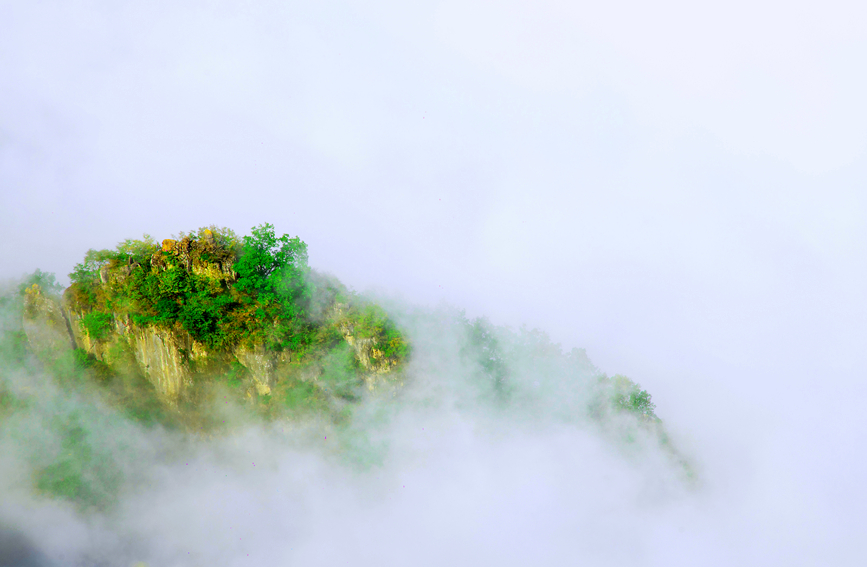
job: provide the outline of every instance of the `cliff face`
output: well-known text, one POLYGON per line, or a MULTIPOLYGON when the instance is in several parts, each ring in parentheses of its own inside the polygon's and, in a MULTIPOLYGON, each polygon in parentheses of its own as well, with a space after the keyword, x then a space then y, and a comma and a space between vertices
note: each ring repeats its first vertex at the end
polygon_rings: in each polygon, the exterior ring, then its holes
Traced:
POLYGON ((230 231, 213 227, 157 244, 149 238, 125 241, 114 250, 90 251, 71 275, 73 283, 59 298, 34 285, 26 290, 23 328, 34 353, 47 362, 77 348, 76 359, 86 366, 96 364, 103 376, 114 376, 121 368, 130 369, 151 383, 158 397, 171 405, 193 397, 198 382, 222 376, 247 399, 277 394, 286 404, 298 397, 289 390, 304 391, 305 400, 333 399, 333 395, 352 397, 351 388, 362 386, 372 389, 388 380, 408 350, 401 336, 381 309, 358 298, 334 279, 313 273, 306 265, 306 245, 296 238, 276 237, 270 225, 263 225, 241 240, 230 231), (342 385, 338 395, 334 384, 342 385))
POLYGON ((186 334, 154 326, 144 327, 129 325, 126 335, 139 368, 165 400, 176 401, 192 383, 193 379, 189 363, 205 357, 207 353, 186 334))
MULTIPOLYGON (((110 365, 116 364, 118 345, 128 346, 140 371, 152 384, 163 400, 175 403, 193 383, 196 375, 206 369, 208 362, 218 361, 227 362, 236 361, 245 368, 258 395, 269 395, 275 384, 280 367, 293 361, 290 353, 269 351, 264 344, 240 344, 227 352, 210 352, 204 344, 195 340, 183 329, 152 325, 144 326, 133 323, 128 316, 113 316, 110 329, 99 340, 86 331, 82 322, 87 313, 74 308, 67 302, 44 294, 37 285, 28 288, 25 300, 24 329, 33 352, 42 360, 52 361, 73 349, 79 349, 110 365)), ((363 373, 361 379, 368 389, 373 390, 378 383, 385 382, 397 364, 396 360, 387 358, 377 346, 379 340, 374 337, 356 337, 352 323, 338 323, 344 341, 351 347, 363 373)), ((315 381, 318 373, 314 370, 308 378, 315 381)))
POLYGON ((43 293, 36 285, 27 290, 23 327, 32 351, 44 362, 53 362, 74 349, 79 349, 110 365, 116 362, 112 354, 119 343, 124 343, 130 347, 140 371, 154 386, 159 394, 167 401, 174 401, 191 382, 190 359, 185 353, 191 353, 193 360, 206 354, 184 333, 158 327, 141 327, 121 318, 113 321, 111 330, 102 339, 96 339, 83 329, 82 316, 86 315, 43 293))
POLYGON ((24 290, 23 328, 31 349, 39 358, 48 363, 53 363, 63 354, 76 346, 75 340, 71 335, 68 318, 57 301, 45 293, 36 283, 24 290))
MULTIPOLYGON (((259 344, 252 347, 241 345, 235 348, 233 353, 237 361, 246 368, 254 382, 257 395, 269 395, 274 384, 275 380, 275 373, 280 357, 274 353, 270 352, 263 345, 259 344)), ((284 355, 282 360, 286 361, 289 358, 284 355)))
MULTIPOLYGON (((224 352, 211 351, 179 326, 137 325, 126 315, 113 314, 108 328, 97 338, 87 331, 83 321, 90 313, 75 307, 68 299, 68 294, 61 299, 47 295, 36 284, 26 291, 23 327, 33 352, 42 360, 50 362, 73 349, 78 349, 111 366, 118 362, 118 352, 131 352, 139 371, 150 381, 162 399, 172 405, 182 398, 200 373, 207 371, 209 364, 238 362, 245 369, 251 381, 252 390, 259 396, 269 395, 277 382, 279 370, 294 361, 291 352, 273 352, 261 343, 241 343, 224 352)), ((397 360, 385 356, 376 337, 358 337, 344 304, 329 310, 330 318, 322 323, 335 325, 355 356, 361 373, 361 381, 370 390, 388 381, 388 375, 397 367, 397 360)), ((316 381, 322 372, 314 366, 306 374, 305 380, 316 381)), ((105 278, 103 285, 108 285, 115 276, 103 270, 105 278)))
POLYGON ((330 308, 327 313, 328 318, 335 323, 345 341, 352 349, 359 364, 365 371, 364 383, 368 390, 374 390, 379 383, 386 381, 385 375, 390 374, 397 364, 397 359, 386 356, 382 348, 378 348, 381 342, 377 337, 361 336, 349 314, 349 306, 343 303, 335 302, 330 308))

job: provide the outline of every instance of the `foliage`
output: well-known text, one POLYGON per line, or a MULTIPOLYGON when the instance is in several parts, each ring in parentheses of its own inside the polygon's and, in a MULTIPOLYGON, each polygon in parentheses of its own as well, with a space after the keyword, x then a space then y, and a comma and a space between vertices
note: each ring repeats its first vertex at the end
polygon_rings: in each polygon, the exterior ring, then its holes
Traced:
POLYGON ((353 401, 357 398, 356 390, 360 383, 358 372, 358 362, 350 346, 346 343, 342 343, 332 349, 322 361, 322 373, 319 378, 324 387, 325 392, 345 400, 353 401))
POLYGON ((223 315, 231 310, 236 303, 230 296, 222 295, 212 295, 206 291, 199 290, 195 293, 189 295, 177 313, 177 317, 183 328, 188 331, 190 335, 212 348, 218 348, 223 345, 227 337, 227 330, 220 325, 223 315))
MULTIPOLYGON (((181 232, 173 238, 179 241, 186 239, 211 242, 215 248, 231 251, 234 253, 239 249, 242 241, 233 230, 223 227, 219 227, 215 225, 211 225, 207 227, 202 227, 195 231, 189 233, 181 232)), ((210 260, 214 258, 206 258, 206 260, 210 260)))
POLYGON ((141 240, 128 239, 118 244, 112 259, 116 259, 141 261, 150 256, 158 249, 157 244, 150 235, 145 234, 141 240))
POLYGON ((84 315, 80 321, 80 326, 88 335, 92 340, 102 340, 106 338, 110 331, 113 318, 111 314, 99 311, 94 311, 84 315))
MULTIPOLYGON (((131 318, 138 324, 178 325, 213 350, 224 349, 243 340, 268 342, 271 347, 301 349, 309 343, 310 329, 298 320, 303 312, 301 302, 305 296, 303 276, 306 272, 306 245, 297 238, 276 237, 271 224, 253 228, 253 235, 245 237, 242 246, 232 231, 211 227, 189 234, 181 234, 180 241, 168 240, 149 256, 127 257, 126 264, 134 267, 123 281, 119 294, 131 301, 131 318), (218 265, 222 271, 217 277, 206 269, 218 265)), ((151 250, 150 245, 130 244, 128 240, 108 262, 111 266, 121 264, 126 250, 151 250)), ((105 258, 107 255, 94 254, 93 258, 105 258)))
POLYGON ((6 389, 0 381, 0 424, 10 414, 18 410, 22 409, 26 406, 24 402, 6 389))
POLYGON ((37 489, 44 493, 71 501, 84 508, 104 509, 109 505, 121 482, 122 476, 113 461, 100 451, 94 449, 89 439, 88 432, 75 415, 62 417, 55 418, 55 424, 61 435, 61 452, 53 462, 35 471, 34 480, 37 489))
POLYGON ((279 396, 279 401, 284 410, 288 411, 290 415, 305 412, 320 410, 327 407, 327 400, 324 392, 318 388, 311 382, 299 380, 289 380, 284 383, 279 396))
POLYGON ((659 420, 654 412, 655 406, 651 400, 651 396, 646 390, 642 390, 639 384, 633 382, 625 376, 620 375, 616 375, 610 379, 614 386, 615 390, 612 400, 612 404, 617 410, 628 412, 640 417, 655 420, 659 420))
POLYGON ((99 272, 101 268, 109 263, 109 261, 117 257, 118 252, 107 250, 98 250, 90 249, 86 254, 83 262, 75 265, 74 269, 69 275, 70 279, 72 283, 86 284, 96 284, 99 280, 99 272))
POLYGON ((196 272, 194 266, 207 261, 203 258, 216 251, 233 258, 234 251, 225 249, 214 243, 212 238, 207 241, 194 240, 187 236, 176 243, 169 240, 165 241, 162 249, 156 249, 149 256, 133 259, 128 257, 129 275, 113 290, 117 305, 127 301, 132 320, 140 325, 155 324, 169 326, 177 324, 196 339, 215 350, 223 347, 230 335, 226 324, 238 302, 228 291, 224 282, 217 281, 205 274, 196 272))
POLYGON ((265 300, 279 300, 290 310, 294 310, 296 301, 304 295, 305 289, 304 280, 307 270, 307 245, 297 237, 291 238, 285 234, 278 238, 272 225, 266 223, 252 229, 252 235, 243 237, 243 245, 240 256, 234 267, 239 277, 234 287, 249 293, 256 293, 265 300))
POLYGON ((69 305, 75 309, 82 310, 92 309, 96 304, 98 299, 96 294, 96 290, 95 286, 78 282, 74 282, 64 291, 64 298, 68 301, 69 305))
MULTIPOLYGON (((21 364, 25 361, 28 351, 28 341, 25 332, 21 329, 11 329, 0 332, 0 361, 7 363, 13 362, 17 364, 21 364)), ((3 370, 0 370, 1 375, 3 370)))
MULTIPOLYGON (((229 229, 209 227, 165 241, 159 246, 147 235, 141 240, 125 240, 114 250, 90 250, 69 276, 73 283, 66 293, 67 299, 75 308, 92 312, 83 323, 91 337, 100 338, 105 319, 96 312, 130 316, 137 325, 158 325, 181 328, 212 350, 223 350, 242 341, 265 342, 269 348, 304 353, 321 339, 318 326, 307 316, 311 293, 306 277, 308 273, 306 244, 298 238, 275 234, 273 225, 263 224, 252 229, 251 234, 240 239, 229 229)), ((389 328, 384 346, 388 351, 405 352, 398 333, 389 328)))
POLYGON ((126 415, 132 419, 146 426, 153 426, 158 424, 164 426, 174 426, 172 418, 175 416, 169 415, 165 407, 159 400, 156 395, 152 394, 148 396, 137 396, 126 399, 123 405, 126 415))
POLYGON ((482 377, 493 389, 497 396, 501 396, 505 394, 508 375, 508 370, 503 351, 497 338, 493 327, 487 319, 479 318, 471 322, 465 322, 465 328, 467 332, 467 342, 461 351, 462 356, 467 360, 478 365, 482 377))
POLYGON ((19 285, 18 290, 19 295, 24 295, 26 289, 31 288, 35 283, 41 289, 43 293, 50 295, 56 295, 60 293, 63 288, 56 280, 55 274, 36 269, 32 274, 27 275, 19 285))
POLYGON ((73 351, 73 356, 75 367, 81 370, 91 371, 93 375, 101 380, 105 380, 111 378, 113 373, 110 367, 104 362, 98 359, 91 353, 89 353, 83 349, 78 348, 73 351))
MULTIPOLYGON (((64 294, 64 301, 76 313, 81 330, 91 339, 103 342, 104 361, 82 350, 75 351, 57 372, 70 384, 78 384, 87 377, 95 378, 102 391, 138 421, 149 423, 172 419, 159 410, 158 396, 143 385, 147 383, 131 353, 108 354, 126 342, 112 334, 113 322, 130 322, 140 327, 159 326, 173 333, 185 331, 206 349, 206 358, 189 357, 185 362, 194 373, 223 376, 219 381, 202 380, 191 395, 207 397, 206 390, 226 386, 240 398, 252 400, 267 415, 277 416, 305 411, 327 411, 337 416, 348 401, 357 399, 363 369, 343 335, 374 339, 371 356, 381 364, 393 365, 409 356, 409 346, 400 331, 382 308, 363 301, 336 281, 320 276, 310 277, 306 244, 297 237, 276 234, 273 224, 262 224, 241 239, 230 230, 211 226, 158 242, 146 234, 141 240, 128 239, 109 250, 89 250, 70 275, 71 284, 64 294), (233 358, 234 349, 261 345, 310 375, 303 378, 292 374, 272 387, 272 396, 256 396, 248 370, 233 358)), ((48 287, 54 281, 40 272, 34 275, 48 287)), ((192 398, 178 401, 184 407, 193 403, 192 398)), ((191 405, 183 413, 196 411, 191 405)))
POLYGON ((409 346, 400 332, 382 308, 375 304, 368 303, 356 311, 351 312, 351 319, 355 334, 360 338, 376 338, 376 347, 386 359, 394 359, 401 360, 409 356, 409 346))
POLYGON ((236 360, 231 363, 228 371, 225 375, 227 385, 234 389, 240 389, 248 374, 248 369, 236 360))

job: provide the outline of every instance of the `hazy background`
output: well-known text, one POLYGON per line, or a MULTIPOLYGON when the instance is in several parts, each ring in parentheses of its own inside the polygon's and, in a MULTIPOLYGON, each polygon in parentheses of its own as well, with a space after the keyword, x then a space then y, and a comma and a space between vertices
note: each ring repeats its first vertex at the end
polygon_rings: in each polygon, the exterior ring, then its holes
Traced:
MULTIPOLYGON (((540 326, 566 348, 581 346, 604 372, 627 374, 652 392, 659 416, 696 451, 712 485, 726 493, 726 510, 709 509, 705 539, 671 539, 673 547, 739 550, 731 558, 792 564, 863 564, 865 552, 855 544, 867 525, 865 382, 867 251, 867 34, 867 10, 856 2, 490 2, 464 0, 457 2, 182 2, 0 2, 0 277, 12 277, 38 267, 64 276, 86 251, 147 233, 158 239, 213 223, 244 232, 265 221, 308 242, 312 265, 359 289, 377 288, 423 305, 446 301, 502 324, 540 326)), ((639 526, 638 512, 628 509, 620 517, 639 526)))

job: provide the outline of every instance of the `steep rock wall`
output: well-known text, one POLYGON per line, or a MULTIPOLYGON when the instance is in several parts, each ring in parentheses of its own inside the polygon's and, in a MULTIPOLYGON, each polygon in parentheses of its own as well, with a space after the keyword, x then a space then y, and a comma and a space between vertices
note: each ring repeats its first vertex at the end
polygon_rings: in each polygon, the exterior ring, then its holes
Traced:
MULTIPOLYGON (((90 336, 82 324, 82 319, 90 313, 85 309, 77 308, 65 298, 62 302, 43 293, 36 285, 27 291, 25 299, 24 328, 33 351, 43 360, 50 361, 72 349, 79 348, 111 366, 116 362, 113 358, 119 352, 131 353, 140 371, 154 386, 162 399, 171 404, 176 403, 193 384, 197 372, 206 366, 209 359, 235 360, 247 369, 252 380, 250 394, 254 391, 259 395, 269 395, 275 385, 278 367, 290 361, 292 354, 288 352, 277 353, 270 351, 262 344, 238 344, 230 352, 212 353, 180 327, 138 326, 128 316, 113 314, 110 329, 99 339, 90 336)), ((354 327, 345 316, 345 305, 336 304, 329 308, 322 324, 337 324, 345 341, 351 346, 364 373, 362 381, 370 391, 386 381, 396 362, 383 356, 375 338, 359 337, 354 327)), ((104 286, 117 277, 124 277, 130 267, 124 266, 119 270, 100 272, 104 286)), ((232 277, 231 266, 212 267, 226 278, 232 277)))
POLYGON ((72 339, 73 348, 79 348, 90 354, 94 355, 97 359, 111 364, 109 353, 110 340, 98 340, 91 338, 89 334, 83 330, 81 319, 88 313, 73 309, 67 303, 61 303, 61 308, 68 322, 69 332, 72 339))
POLYGON ((246 367, 254 381, 256 390, 259 395, 266 395, 270 394, 275 380, 274 373, 278 360, 276 356, 262 345, 248 346, 240 345, 234 349, 234 355, 240 364, 246 367))
POLYGON ((70 325, 58 302, 45 294, 36 283, 25 290, 24 303, 24 310, 22 319, 23 329, 27 337, 31 349, 43 362, 52 363, 56 361, 65 353, 69 352, 76 344, 71 336, 70 325))
POLYGON ((207 358, 207 352, 186 333, 155 326, 142 327, 131 324, 126 329, 126 335, 139 368, 165 400, 175 402, 193 382, 193 374, 189 363, 207 358))
POLYGON ((351 346, 359 363, 366 373, 362 378, 369 391, 375 389, 378 385, 387 381, 386 374, 390 373, 396 364, 395 360, 389 360, 377 346, 378 342, 376 338, 370 337, 358 337, 354 326, 346 317, 347 305, 335 302, 327 312, 326 316, 328 320, 337 323, 345 341, 351 346))

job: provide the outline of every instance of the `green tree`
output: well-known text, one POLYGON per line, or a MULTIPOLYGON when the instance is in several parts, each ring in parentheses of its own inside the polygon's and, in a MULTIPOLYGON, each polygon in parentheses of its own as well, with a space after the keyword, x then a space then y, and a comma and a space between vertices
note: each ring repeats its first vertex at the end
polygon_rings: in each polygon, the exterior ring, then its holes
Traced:
POLYGON ((64 288, 56 281, 56 277, 54 273, 46 272, 36 269, 33 273, 25 277, 22 283, 18 287, 18 293, 23 296, 26 289, 30 287, 36 283, 44 293, 51 295, 58 295, 64 288))
POLYGON ((291 238, 285 234, 277 238, 273 225, 267 223, 253 228, 251 236, 244 236, 240 256, 234 267, 239 279, 235 285, 241 291, 258 294, 260 298, 277 300, 287 308, 294 312, 298 300, 305 295, 304 279, 308 270, 307 261, 307 245, 297 237, 291 238))
POLYGON ((98 340, 106 339, 110 331, 113 318, 111 314, 99 311, 95 311, 86 314, 81 318, 80 323, 81 328, 89 335, 91 339, 98 340))
POLYGON ((88 285, 96 283, 99 278, 99 270, 117 256, 117 253, 110 250, 98 250, 90 249, 86 254, 83 263, 76 264, 73 271, 69 276, 72 283, 76 283, 88 285))
POLYGON ((611 379, 615 387, 615 394, 612 400, 615 407, 623 411, 627 411, 639 416, 655 419, 657 418, 654 412, 656 406, 652 401, 652 396, 645 390, 641 389, 640 385, 633 382, 627 377, 620 375, 616 375, 611 379))

